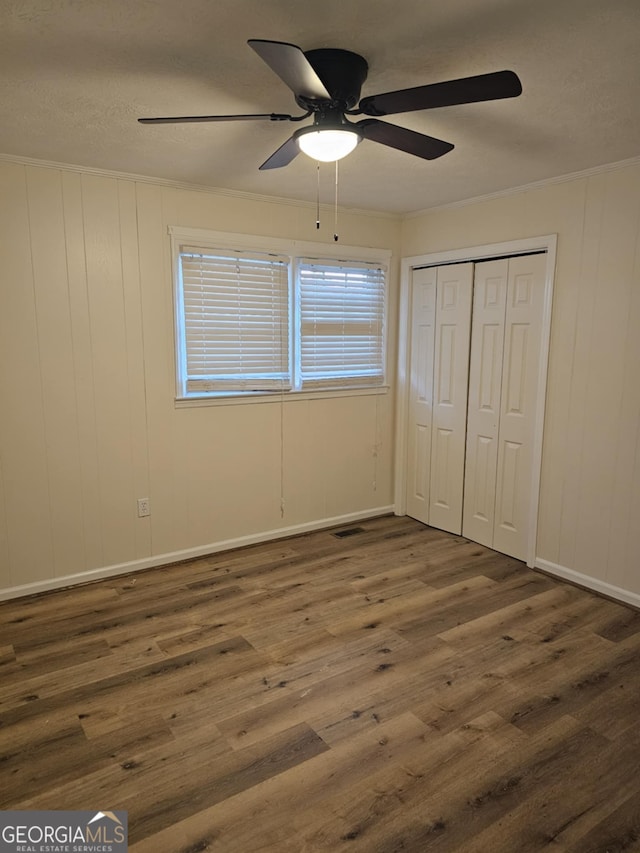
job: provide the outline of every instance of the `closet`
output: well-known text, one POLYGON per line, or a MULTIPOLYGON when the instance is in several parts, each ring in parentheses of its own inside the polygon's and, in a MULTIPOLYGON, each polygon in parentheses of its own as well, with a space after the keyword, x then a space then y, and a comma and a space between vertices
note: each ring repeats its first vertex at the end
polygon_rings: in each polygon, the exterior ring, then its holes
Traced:
POLYGON ((460 535, 526 561, 532 510, 532 469, 546 268, 545 252, 420 268, 411 270, 406 513, 425 523, 460 535))

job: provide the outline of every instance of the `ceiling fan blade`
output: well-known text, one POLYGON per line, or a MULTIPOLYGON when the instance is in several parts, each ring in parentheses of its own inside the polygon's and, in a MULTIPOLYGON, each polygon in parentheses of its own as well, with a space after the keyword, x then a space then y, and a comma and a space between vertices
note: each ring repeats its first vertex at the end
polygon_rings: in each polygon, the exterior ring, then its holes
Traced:
POLYGON ((517 75, 511 70, 496 72, 464 78, 371 96, 362 99, 357 110, 361 113, 373 116, 382 116, 419 110, 520 96, 522 89, 522 85, 517 75))
POLYGON ((298 155, 300 151, 295 135, 293 135, 274 152, 259 168, 261 170, 266 170, 278 168, 286 166, 298 155))
POLYGON ((331 97, 324 84, 300 48, 293 44, 256 39, 252 39, 247 42, 269 66, 297 96, 319 100, 330 99, 331 97))
POLYGON ((436 159, 452 150, 455 145, 405 128, 372 119, 366 119, 355 124, 362 137, 428 160, 436 159))
POLYGON ((228 115, 199 116, 163 117, 139 118, 138 122, 144 124, 164 124, 168 123, 209 122, 241 121, 256 120, 287 121, 294 121, 298 119, 286 114, 250 114, 228 115))

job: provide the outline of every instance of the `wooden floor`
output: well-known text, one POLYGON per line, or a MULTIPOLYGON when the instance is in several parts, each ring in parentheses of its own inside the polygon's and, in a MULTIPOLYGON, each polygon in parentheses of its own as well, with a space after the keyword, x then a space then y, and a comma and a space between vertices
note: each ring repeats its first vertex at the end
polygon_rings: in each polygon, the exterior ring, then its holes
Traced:
POLYGON ((640 851, 640 613, 525 568, 522 563, 406 518, 387 517, 360 523, 361 531, 342 538, 325 531, 0 605, 0 809, 128 809, 130 850, 137 853, 357 851, 361 853, 528 853, 611 853, 640 851))

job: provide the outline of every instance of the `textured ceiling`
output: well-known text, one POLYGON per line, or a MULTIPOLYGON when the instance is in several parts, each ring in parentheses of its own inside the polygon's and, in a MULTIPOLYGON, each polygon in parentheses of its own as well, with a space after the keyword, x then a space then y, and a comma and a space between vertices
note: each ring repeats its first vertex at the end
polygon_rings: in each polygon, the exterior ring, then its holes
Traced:
MULTIPOLYGON (((298 113, 291 92, 246 44, 248 37, 286 41, 307 49, 335 46, 362 54, 370 64, 364 95, 510 68, 520 76, 524 91, 520 98, 440 109, 391 117, 390 121, 454 143, 454 151, 431 163, 365 140, 340 166, 340 200, 344 206, 400 213, 432 207, 640 155, 640 0, 329 0, 73 0, 2 0, 0 7, 0 153, 144 175, 264 195, 313 201, 316 193, 316 165, 302 154, 287 168, 259 173, 258 167, 299 125, 268 122, 142 126, 135 121, 138 116, 259 112, 298 113)), ((321 170, 322 201, 333 199, 333 165, 321 170)))

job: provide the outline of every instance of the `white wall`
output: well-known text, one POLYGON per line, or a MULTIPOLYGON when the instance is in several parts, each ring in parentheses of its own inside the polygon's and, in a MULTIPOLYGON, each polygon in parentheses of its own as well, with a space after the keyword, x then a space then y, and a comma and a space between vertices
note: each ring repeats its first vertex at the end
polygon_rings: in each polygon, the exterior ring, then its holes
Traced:
POLYGON ((544 441, 537 555, 539 565, 614 594, 629 590, 628 600, 640 603, 640 380, 640 164, 633 164, 504 197, 438 210, 404 220, 402 254, 407 256, 554 233, 558 233, 558 244, 544 441))
MULTIPOLYGON (((166 554, 376 510, 392 504, 392 393, 386 395, 178 409, 174 405, 173 323, 168 224, 315 240, 315 213, 308 208, 6 161, 0 167, 0 596, 61 583, 63 578, 138 561, 143 566, 166 554), (152 513, 149 519, 136 518, 136 498, 150 496, 152 513), (281 441, 284 445, 285 517, 280 516, 281 441)), ((595 586, 640 593, 640 380, 640 163, 508 196, 408 218, 401 225, 393 218, 341 213, 341 243, 389 248, 406 256, 553 233, 559 234, 544 445, 538 551, 541 565, 585 577, 595 586)), ((396 279, 393 275, 390 328, 396 323, 396 279)))
MULTIPOLYGON (((70 170, 0 161, 0 527, 0 589, 7 595, 53 586, 70 576, 91 577, 97 570, 155 563, 163 555, 375 510, 392 505, 392 434, 393 394, 187 408, 175 408, 172 291, 168 224, 314 241, 316 211, 297 205, 253 200, 70 170), (150 497, 151 517, 137 519, 136 498, 150 497), (284 517, 280 507, 281 477, 284 483, 284 517)), ((390 328, 394 329, 400 222, 394 218, 342 212, 340 219, 341 244, 383 247, 394 251, 390 328)))

